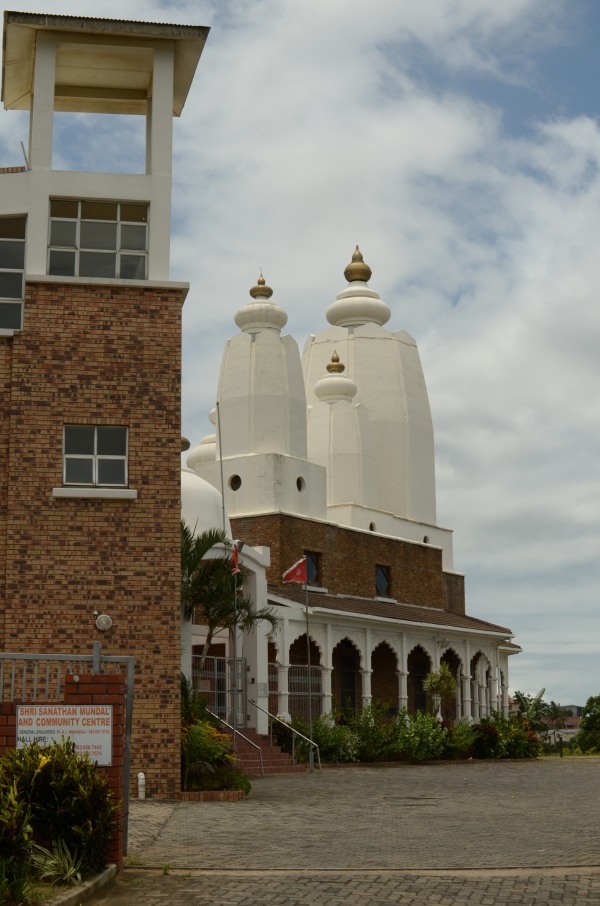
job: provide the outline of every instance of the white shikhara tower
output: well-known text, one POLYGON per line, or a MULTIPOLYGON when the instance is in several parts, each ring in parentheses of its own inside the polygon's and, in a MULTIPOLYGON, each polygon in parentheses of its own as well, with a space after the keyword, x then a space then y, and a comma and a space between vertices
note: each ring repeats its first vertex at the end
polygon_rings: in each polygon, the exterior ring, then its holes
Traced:
POLYGON ((231 516, 253 515, 278 511, 314 518, 326 519, 325 471, 320 465, 310 462, 307 455, 306 397, 299 351, 296 341, 290 336, 280 336, 287 321, 286 311, 271 302, 272 290, 261 276, 250 292, 253 301, 238 310, 234 319, 241 332, 227 341, 223 354, 217 399, 216 435, 208 437, 188 455, 187 465, 217 488, 221 488, 221 459, 226 507, 231 516))
POLYGON ((241 332, 226 342, 219 379, 216 433, 204 439, 188 456, 187 465, 218 488, 223 485, 227 510, 232 517, 281 512, 323 520, 357 529, 442 547, 444 569, 452 570, 452 532, 436 525, 435 472, 433 428, 427 392, 416 343, 406 331, 390 331, 384 326, 392 315, 389 306, 367 285, 372 273, 358 247, 344 273, 348 284, 326 311, 331 326, 306 340, 302 361, 294 338, 280 335, 288 315, 271 301, 272 292, 262 277, 250 291, 252 301, 236 312, 235 321, 241 332))

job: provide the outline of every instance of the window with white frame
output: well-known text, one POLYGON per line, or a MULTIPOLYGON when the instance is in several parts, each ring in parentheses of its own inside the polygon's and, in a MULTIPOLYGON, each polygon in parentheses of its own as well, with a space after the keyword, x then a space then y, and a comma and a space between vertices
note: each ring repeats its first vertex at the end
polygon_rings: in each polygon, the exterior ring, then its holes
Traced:
POLYGON ((23 318, 24 280, 25 258, 25 237, 26 219, 23 215, 18 217, 0 217, 0 329, 21 329, 23 318))
POLYGON ((65 425, 64 430, 64 450, 63 481, 65 485, 71 485, 97 487, 126 487, 128 480, 128 431, 126 427, 109 426, 65 425))
POLYGON ((132 279, 147 279, 148 221, 149 205, 137 203, 52 199, 50 205, 49 245, 48 254, 48 274, 56 276, 69 276, 132 279))

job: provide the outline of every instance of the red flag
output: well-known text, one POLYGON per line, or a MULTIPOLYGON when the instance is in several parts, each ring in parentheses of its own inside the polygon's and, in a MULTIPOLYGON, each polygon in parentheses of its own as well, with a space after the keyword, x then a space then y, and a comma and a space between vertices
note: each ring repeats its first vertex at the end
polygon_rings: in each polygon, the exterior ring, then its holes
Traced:
POLYGON ((283 582, 295 582, 307 584, 307 565, 306 556, 304 556, 283 574, 283 582))
POLYGON ((238 548, 236 544, 233 545, 233 550, 231 559, 233 564, 232 575, 235 575, 240 573, 238 562, 239 553, 238 552, 238 548))

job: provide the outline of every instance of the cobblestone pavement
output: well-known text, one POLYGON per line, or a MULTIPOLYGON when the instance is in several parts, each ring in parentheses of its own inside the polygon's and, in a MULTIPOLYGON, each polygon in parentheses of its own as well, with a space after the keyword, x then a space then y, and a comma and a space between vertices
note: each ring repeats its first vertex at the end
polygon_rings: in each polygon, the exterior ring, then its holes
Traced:
POLYGON ((451 906, 502 906, 585 903, 600 906, 600 759, 514 763, 478 763, 326 770, 321 774, 280 776, 254 781, 252 795, 243 803, 132 802, 130 813, 129 865, 111 889, 96 899, 97 906, 152 906, 169 902, 222 906, 305 906, 309 904, 377 906, 388 903, 451 906))

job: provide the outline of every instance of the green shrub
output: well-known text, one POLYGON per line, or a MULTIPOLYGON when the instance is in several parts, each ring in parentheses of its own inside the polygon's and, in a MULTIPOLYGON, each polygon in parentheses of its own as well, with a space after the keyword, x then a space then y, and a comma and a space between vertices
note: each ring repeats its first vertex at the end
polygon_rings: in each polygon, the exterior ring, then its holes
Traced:
POLYGON ((418 711, 410 717, 404 709, 396 717, 395 751, 398 758, 415 763, 420 763, 441 758, 445 752, 448 730, 439 724, 435 717, 428 713, 418 711))
POLYGON ((30 809, 25 799, 19 796, 17 782, 8 782, 0 786, 0 901, 7 895, 18 902, 22 901, 29 874, 29 854, 33 831, 30 820, 30 809))
POLYGON ((181 749, 182 777, 183 790, 212 790, 243 789, 248 793, 252 785, 237 765, 237 759, 232 750, 232 740, 229 734, 221 732, 208 720, 196 720, 195 722, 182 726, 182 745, 181 749))
POLYGON ((94 764, 87 755, 76 755, 74 744, 69 740, 41 748, 37 743, 6 753, 0 760, 0 797, 13 785, 20 802, 28 803, 33 841, 49 848, 59 840, 66 845, 72 854, 82 857, 81 870, 83 875, 92 874, 105 867, 111 838, 116 827, 116 816, 119 806, 114 800, 108 784, 97 772, 94 764))
POLYGON ((346 716, 347 724, 356 736, 358 745, 357 752, 357 760, 361 762, 377 762, 394 760, 397 756, 396 733, 397 726, 394 720, 390 718, 389 706, 371 703, 362 709, 351 712, 346 716))
POLYGON ((462 719, 456 722, 453 727, 449 728, 446 741, 446 754, 448 758, 455 759, 464 759, 472 756, 474 742, 476 734, 475 727, 466 720, 462 719))

